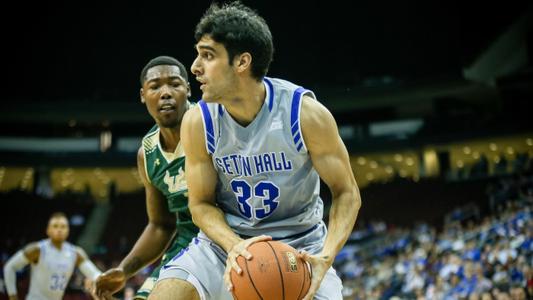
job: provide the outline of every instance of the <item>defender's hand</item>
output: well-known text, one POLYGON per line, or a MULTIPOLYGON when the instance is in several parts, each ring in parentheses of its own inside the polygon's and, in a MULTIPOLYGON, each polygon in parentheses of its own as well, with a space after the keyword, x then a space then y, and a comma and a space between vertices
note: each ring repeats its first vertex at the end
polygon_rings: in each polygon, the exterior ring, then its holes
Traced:
POLYGON ((95 291, 93 294, 99 299, 108 299, 110 296, 124 288, 127 280, 124 272, 122 268, 113 268, 98 276, 95 283, 95 291))

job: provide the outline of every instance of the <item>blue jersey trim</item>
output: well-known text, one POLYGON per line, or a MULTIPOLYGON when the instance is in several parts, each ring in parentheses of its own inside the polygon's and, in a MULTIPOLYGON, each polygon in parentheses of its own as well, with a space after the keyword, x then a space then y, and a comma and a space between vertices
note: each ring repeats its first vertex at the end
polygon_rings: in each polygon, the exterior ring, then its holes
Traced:
POLYGON ((273 85, 271 81, 269 79, 265 77, 264 80, 267 85, 269 90, 269 94, 268 107, 270 112, 272 111, 274 99, 274 94, 273 85))
POLYGON ((296 145, 300 142, 301 136, 299 132, 296 132, 296 135, 294 136, 293 137, 294 142, 296 145))
POLYGON ((215 144, 214 131, 212 119, 208 108, 206 103, 202 100, 197 103, 199 104, 201 109, 205 127, 206 139, 206 145, 207 149, 210 154, 213 154, 215 150, 215 144))
POLYGON ((294 143, 296 147, 297 151, 300 151, 303 146, 302 138, 300 132, 300 125, 299 121, 300 109, 301 96, 306 90, 300 86, 299 88, 295 90, 293 96, 291 106, 291 131, 294 143))
POLYGON ((297 151, 299 152, 303 146, 303 144, 301 141, 297 146, 297 151))

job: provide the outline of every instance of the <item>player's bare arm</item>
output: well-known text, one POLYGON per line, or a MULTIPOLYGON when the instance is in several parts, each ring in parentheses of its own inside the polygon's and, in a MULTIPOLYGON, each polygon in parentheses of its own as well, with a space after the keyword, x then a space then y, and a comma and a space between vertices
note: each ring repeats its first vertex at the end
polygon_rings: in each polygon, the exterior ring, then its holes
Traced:
POLYGON ((8 260, 4 266, 4 279, 6 287, 7 292, 10 300, 18 300, 16 285, 16 272, 20 270, 30 263, 34 264, 38 262, 40 254, 40 248, 38 242, 34 242, 29 244, 21 251, 19 251, 8 260))
POLYGON ((361 203, 359 191, 350 164, 348 152, 339 135, 336 123, 332 115, 321 103, 305 95, 302 100, 301 126, 305 142, 314 166, 322 180, 327 184, 332 194, 332 204, 329 216, 328 232, 322 252, 318 256, 303 255, 313 266, 313 277, 311 286, 305 300, 311 299, 318 288, 323 277, 328 269, 332 264, 335 257, 347 240, 352 231, 361 203))
POLYGON ((224 277, 227 287, 231 290, 231 282, 229 278, 231 267, 241 274, 241 270, 236 261, 236 258, 241 255, 250 260, 251 254, 246 250, 249 245, 258 241, 271 239, 270 237, 264 236, 255 237, 250 239, 244 240, 234 233, 225 220, 223 212, 215 205, 215 189, 217 181, 217 174, 210 157, 205 148, 205 138, 203 134, 203 121, 199 107, 195 107, 186 113, 183 120, 181 130, 182 141, 187 159, 186 162, 186 179, 188 183, 189 195, 189 208, 191 212, 194 223, 216 243, 222 247, 228 254, 228 258, 226 264, 226 270, 224 277))
POLYGON ((101 275, 96 282, 96 296, 101 297, 112 294, 122 289, 125 285, 126 281, 140 270, 140 269, 158 259, 164 252, 168 246, 176 232, 176 216, 169 212, 167 202, 163 195, 147 180, 144 162, 144 155, 142 147, 138 150, 137 161, 138 172, 145 188, 146 198, 146 206, 148 218, 148 223, 143 232, 132 249, 122 261, 117 268, 110 269, 101 275))
POLYGON ((199 106, 197 106, 186 113, 182 122, 181 133, 182 141, 186 157, 186 179, 188 184, 189 196, 189 208, 192 214, 193 222, 215 242, 225 250, 228 251, 237 243, 241 240, 239 236, 234 233, 226 222, 223 213, 215 204, 215 189, 217 181, 217 174, 215 170, 210 156, 205 147, 205 139, 203 133, 203 122, 199 106))
POLYGON ((164 196, 148 181, 145 168, 143 149, 141 147, 138 152, 137 161, 138 172, 145 188, 146 198, 146 206, 148 218, 148 224, 136 243, 133 248, 120 265, 124 269, 126 276, 131 276, 136 273, 139 269, 159 258, 168 246, 173 237, 176 232, 176 215, 168 211, 168 204, 164 196))
POLYGON ((76 247, 77 260, 76 261, 76 267, 78 267, 84 276, 92 282, 101 274, 101 272, 94 264, 89 258, 85 251, 81 248, 80 247, 76 247))

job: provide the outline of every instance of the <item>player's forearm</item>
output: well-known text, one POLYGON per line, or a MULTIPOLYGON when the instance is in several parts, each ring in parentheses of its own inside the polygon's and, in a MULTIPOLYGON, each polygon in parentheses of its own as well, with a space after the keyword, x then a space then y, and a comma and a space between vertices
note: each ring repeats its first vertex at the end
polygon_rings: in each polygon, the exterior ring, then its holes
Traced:
POLYGON ((137 273, 142 268, 156 260, 162 255, 172 239, 176 231, 175 226, 171 228, 171 227, 158 226, 150 222, 146 227, 134 246, 127 256, 123 260, 118 267, 122 268, 127 278, 131 277, 137 273))
POLYGON ((191 212, 194 223, 213 241, 221 247, 227 252, 229 252, 233 246, 242 240, 237 234, 235 234, 225 220, 223 212, 217 207, 208 203, 200 203, 189 207, 191 212))
POLYGON ((12 266, 6 265, 5 265, 3 270, 4 272, 4 277, 7 293, 11 298, 11 296, 15 296, 17 295, 16 282, 16 272, 12 266))
POLYGON ((79 265, 79 268, 82 274, 87 278, 93 281, 97 279, 98 276, 102 273, 94 264, 94 263, 87 258, 79 265))
POLYGON ((9 259, 6 263, 3 270, 4 272, 4 279, 7 292, 9 296, 15 296, 15 298, 17 294, 16 283, 16 271, 20 270, 30 263, 30 262, 24 254, 23 251, 19 251, 9 259))
POLYGON ((345 244, 351 233, 355 223, 361 203, 361 200, 358 188, 355 185, 355 187, 338 195, 339 196, 334 195, 329 215, 328 232, 321 256, 326 257, 332 262, 337 254, 345 244))

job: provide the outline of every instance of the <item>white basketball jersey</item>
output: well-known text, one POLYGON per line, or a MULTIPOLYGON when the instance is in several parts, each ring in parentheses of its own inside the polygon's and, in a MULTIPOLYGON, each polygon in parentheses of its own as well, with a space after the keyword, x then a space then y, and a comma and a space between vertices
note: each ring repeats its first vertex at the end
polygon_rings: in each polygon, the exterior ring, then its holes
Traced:
POLYGON ((318 224, 322 221, 323 203, 319 196, 320 180, 313 166, 302 135, 300 125, 300 115, 302 95, 306 94, 314 98, 314 93, 284 80, 265 77, 266 98, 262 107, 253 121, 245 127, 239 125, 219 103, 198 102, 202 112, 207 152, 211 154, 214 166, 218 174, 218 183, 216 189, 216 203, 224 211, 228 224, 239 234, 245 236, 270 235, 277 239, 282 239, 317 228, 318 224))
POLYGON ((38 263, 31 266, 30 288, 26 299, 31 300, 58 300, 62 299, 65 289, 74 270, 77 257, 76 250, 74 246, 68 242, 64 242, 61 250, 56 248, 49 239, 39 241, 40 253, 38 263))

